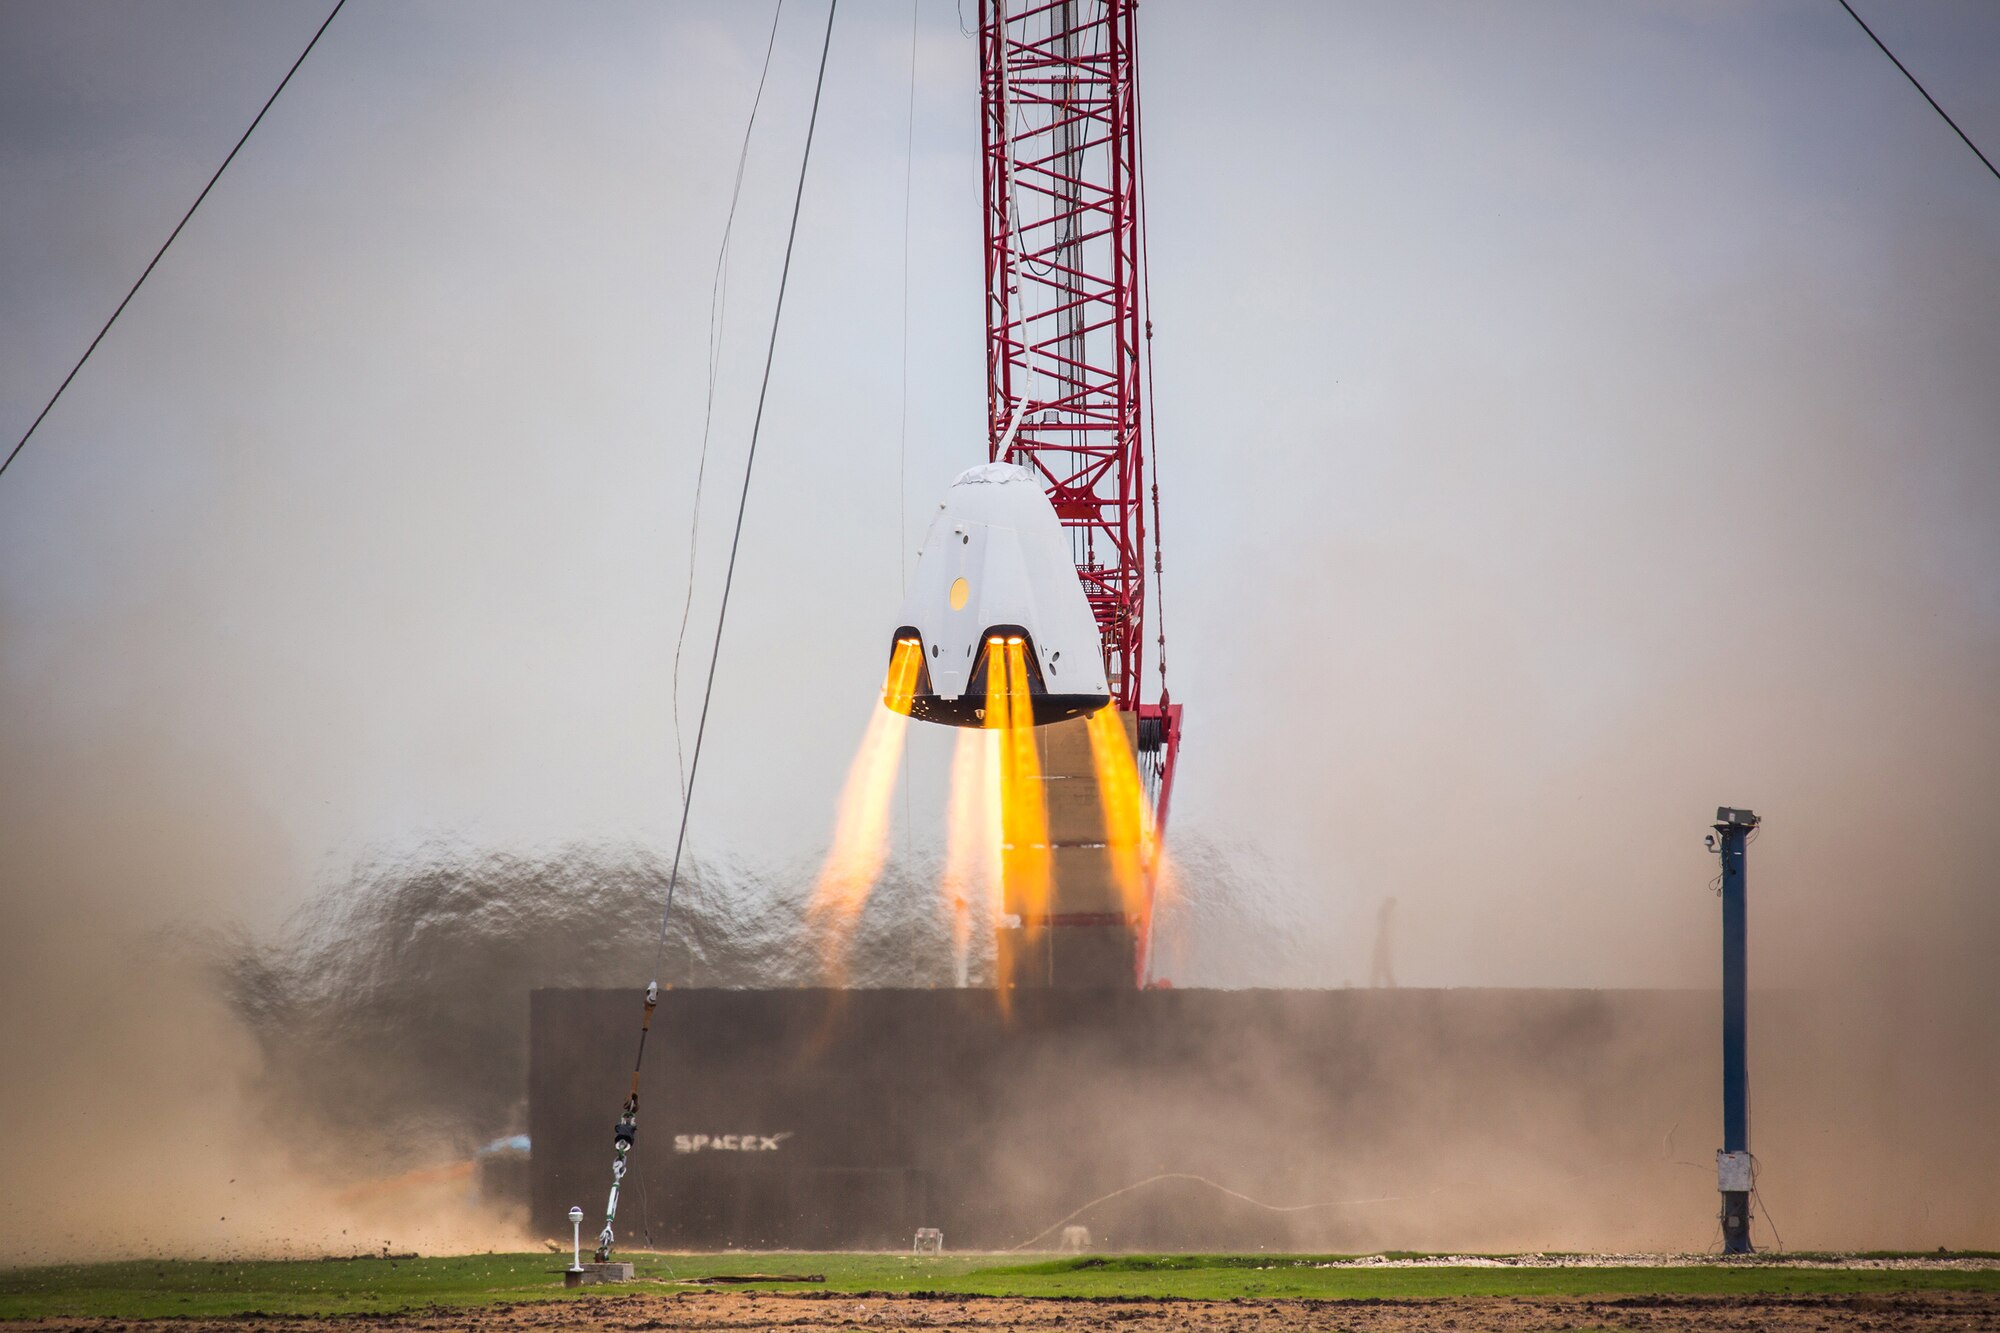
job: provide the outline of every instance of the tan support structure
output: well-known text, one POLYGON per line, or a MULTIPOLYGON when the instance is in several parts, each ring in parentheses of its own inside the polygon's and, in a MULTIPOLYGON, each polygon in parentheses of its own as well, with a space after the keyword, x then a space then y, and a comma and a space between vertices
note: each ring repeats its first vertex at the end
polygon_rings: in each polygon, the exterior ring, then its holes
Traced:
MULTIPOLYGON (((1027 915, 1012 885, 1003 884, 1003 916, 997 939, 997 984, 1019 988, 1135 988, 1139 922, 1128 915, 1106 848, 1105 818, 1086 721, 1077 719, 1036 728, 1046 808, 1052 883, 1045 921, 1027 915)), ((1137 717, 1130 712, 1120 714, 1128 744, 1136 751, 1137 717)))

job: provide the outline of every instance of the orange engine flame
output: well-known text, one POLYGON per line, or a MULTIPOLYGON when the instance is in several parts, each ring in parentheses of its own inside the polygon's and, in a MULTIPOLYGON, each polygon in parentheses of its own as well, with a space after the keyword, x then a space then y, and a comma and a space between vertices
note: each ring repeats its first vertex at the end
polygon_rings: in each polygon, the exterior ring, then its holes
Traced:
POLYGON ((899 639, 896 643, 884 689, 883 704, 892 712, 907 717, 912 711, 915 689, 922 663, 922 643, 915 639, 899 639))
POLYGON ((840 799, 833 842, 813 890, 809 912, 823 925, 824 960, 830 980, 837 985, 844 977, 846 945, 885 862, 888 850, 892 801, 921 655, 921 645, 913 639, 897 642, 883 693, 882 707, 874 711, 851 765, 840 799))
POLYGON ((988 727, 993 725, 996 710, 1001 714, 1001 785, 1003 886, 1006 911, 1019 916, 1030 934, 1045 924, 1050 902, 1051 872, 1044 787, 1025 662, 1025 647, 1017 640, 999 645, 1006 688, 996 693, 993 668, 988 669, 988 727))
POLYGON ((959 730, 953 758, 944 869, 940 883, 941 904, 950 925, 953 946, 956 984, 963 987, 968 981, 974 921, 997 914, 1002 873, 1000 864, 1001 832, 998 731, 959 730))
MULTIPOLYGON (((996 638, 989 639, 985 726, 999 738, 998 782, 1001 834, 1001 913, 1018 919, 1028 940, 1045 928, 1051 893, 1051 870, 1044 788, 1027 675, 1024 643, 996 638)), ((1010 932, 999 933, 997 965, 1000 1002, 1004 1012, 1013 970, 1010 932)))
POLYGON ((1148 884, 1151 856, 1150 811, 1123 721, 1115 707, 1104 707, 1088 716, 1087 726, 1098 789, 1104 817, 1106 848, 1113 875, 1127 918, 1143 927, 1150 908, 1148 884))

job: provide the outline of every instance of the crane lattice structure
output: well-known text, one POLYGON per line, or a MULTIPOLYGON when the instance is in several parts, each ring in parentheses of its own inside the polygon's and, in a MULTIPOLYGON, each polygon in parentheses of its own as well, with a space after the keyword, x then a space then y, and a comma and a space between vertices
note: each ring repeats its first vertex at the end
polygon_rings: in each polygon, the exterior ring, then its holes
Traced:
POLYGON ((980 26, 990 459, 1028 466, 1038 474, 1072 545, 1076 568, 1099 628, 1114 704, 1138 715, 1139 751, 1159 827, 1165 824, 1180 733, 1180 707, 1170 702, 1163 679, 1157 701, 1143 698, 1148 608, 1148 499, 1155 503, 1151 591, 1158 596, 1157 490, 1147 490, 1142 328, 1151 337, 1143 303, 1143 225, 1134 0, 982 0, 980 26))

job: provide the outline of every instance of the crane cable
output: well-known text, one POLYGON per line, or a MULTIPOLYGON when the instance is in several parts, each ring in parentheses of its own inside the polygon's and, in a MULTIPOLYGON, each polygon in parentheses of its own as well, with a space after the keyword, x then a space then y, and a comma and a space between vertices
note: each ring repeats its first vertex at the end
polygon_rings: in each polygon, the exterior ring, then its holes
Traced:
MULTIPOLYGON (((1147 473, 1153 522, 1151 532, 1153 588, 1161 715, 1160 748, 1153 763, 1147 765, 1152 780, 1148 799, 1152 800, 1157 818, 1157 804, 1166 775, 1167 745, 1172 719, 1167 673, 1167 647, 1157 422, 1159 410, 1154 373, 1154 333, 1150 287, 1150 236, 1148 225, 1141 76, 1135 50, 1132 54, 1133 66, 1130 116, 1133 123, 1139 266, 1143 328, 1142 352, 1145 376, 1144 423, 1150 457, 1142 455, 1147 473)), ((1143 939, 1144 987, 1153 984, 1155 915, 1153 906, 1162 865, 1156 847, 1148 881, 1149 895, 1143 939)), ((1141 549, 1141 574, 1144 578, 1144 553, 1141 549)), ((1144 506, 1139 511, 1143 530, 1144 506)))
POLYGON ((1149 442, 1150 501, 1153 513, 1152 546, 1158 656, 1157 666, 1163 704, 1167 697, 1166 628, 1157 432, 1158 402, 1154 377, 1153 323, 1150 290, 1150 237, 1147 224, 1147 200, 1140 73, 1135 51, 1133 63, 1132 118, 1134 129, 1135 186, 1138 208, 1139 263, 1143 312, 1143 349, 1146 383, 1146 425, 1149 442))
POLYGON ((708 328, 708 361, 702 434, 692 501, 687 586, 674 657, 671 691, 677 765, 682 797, 686 794, 687 775, 683 758, 679 693, 680 671, 694 593, 701 504, 710 440, 721 346, 726 332, 727 262, 753 132, 769 72, 784 1, 777 0, 761 69, 740 150, 711 288, 708 328))
POLYGON ((333 6, 281 80, 163 243, 15 446, 0 463, 0 475, 4 473, 23 449, 124 311, 232 162, 345 4, 346 0, 336 0, 333 6))
POLYGON ((1871 40, 1922 96, 1930 106, 1958 136, 1996 179, 2000 179, 2000 171, 1930 94, 1916 77, 1892 52, 1846 0, 1836 0, 1840 5, 1871 40))
POLYGON ((643 1016, 629 1093, 614 1131, 613 1178, 595 1259, 600 1263, 609 1261, 619 1190, 636 1133, 640 1072, 650 1025, 659 997, 658 976, 685 846, 688 817, 695 791, 730 596, 764 414, 818 116, 838 0, 829 0, 826 24, 770 330, 721 597, 708 670, 683 800, 680 821, 653 962, 653 978, 646 987, 643 1016))
MULTIPOLYGON (((901 314, 897 508, 894 531, 898 554, 899 596, 908 596, 908 559, 906 541, 907 507, 907 431, 909 411, 909 285, 914 133, 914 110, 921 0, 911 0, 911 19, 908 92, 906 102, 906 134, 903 191, 902 262, 900 290, 901 314)), ((913 833, 913 776, 903 782, 904 807, 903 836, 905 856, 911 855, 913 833)), ((912 774, 910 735, 906 730, 903 739, 903 771, 912 774)))

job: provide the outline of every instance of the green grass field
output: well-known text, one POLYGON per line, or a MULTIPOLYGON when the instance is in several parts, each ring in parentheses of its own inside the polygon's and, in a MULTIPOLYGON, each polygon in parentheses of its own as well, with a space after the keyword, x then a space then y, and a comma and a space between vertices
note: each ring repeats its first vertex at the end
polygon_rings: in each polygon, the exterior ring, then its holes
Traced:
POLYGON ((1782 1261, 1664 1268, 1320 1268, 1327 1256, 1110 1256, 1025 1262, 1006 1255, 952 1255, 936 1258, 873 1254, 739 1254, 634 1256, 641 1283, 565 1293, 560 1275, 567 1256, 524 1254, 437 1258, 219 1262, 158 1260, 0 1270, 0 1318, 197 1316, 368 1313, 677 1289, 659 1284, 711 1275, 820 1275, 822 1283, 733 1285, 724 1289, 961 1294, 1036 1297, 1152 1297, 1194 1299, 1411 1299, 1489 1296, 1611 1296, 1645 1294, 1836 1294, 1930 1289, 2000 1291, 2000 1271, 1833 1270, 1786 1267, 1782 1261))

